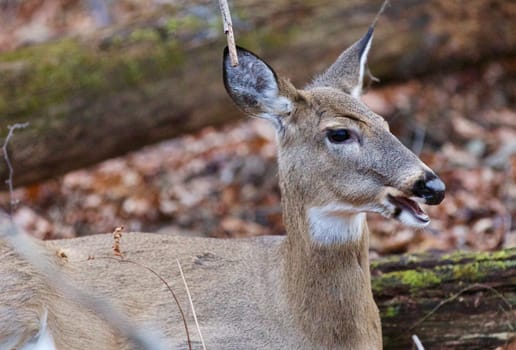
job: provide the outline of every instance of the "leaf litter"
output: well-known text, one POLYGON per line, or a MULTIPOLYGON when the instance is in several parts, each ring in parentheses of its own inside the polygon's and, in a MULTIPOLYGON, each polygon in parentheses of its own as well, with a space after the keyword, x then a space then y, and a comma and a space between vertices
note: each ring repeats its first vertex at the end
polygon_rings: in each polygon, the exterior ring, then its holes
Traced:
MULTIPOLYGON (((242 122, 219 129, 208 127, 196 133, 163 142, 89 168, 71 172, 59 178, 16 190, 15 195, 20 202, 14 215, 14 220, 33 235, 46 239, 70 237, 112 231, 114 227, 125 226, 127 231, 146 231, 216 237, 241 237, 284 234, 275 153, 275 132, 266 122, 242 116, 242 122)), ((442 177, 447 186, 446 200, 440 205, 426 208, 433 222, 425 230, 415 230, 373 214, 368 216, 372 233, 371 249, 378 254, 461 249, 488 251, 516 245, 516 114, 514 110, 515 93, 514 62, 489 62, 479 69, 471 69, 377 87, 364 96, 364 102, 389 121, 392 131, 442 177)), ((7 209, 9 201, 7 193, 0 193, 0 206, 7 209)))

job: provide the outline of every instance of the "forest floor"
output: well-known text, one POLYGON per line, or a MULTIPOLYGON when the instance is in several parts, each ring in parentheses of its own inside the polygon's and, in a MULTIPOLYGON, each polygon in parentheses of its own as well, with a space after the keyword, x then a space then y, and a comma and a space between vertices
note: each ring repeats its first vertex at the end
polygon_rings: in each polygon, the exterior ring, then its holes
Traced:
MULTIPOLYGON (((122 224, 129 231, 172 232, 219 237, 240 237, 283 233, 275 154, 274 131, 266 122, 242 117, 242 122, 219 129, 207 128, 197 133, 163 142, 89 168, 71 172, 57 179, 17 189, 14 194, 18 201, 13 214, 14 220, 34 236, 47 239, 69 237, 111 231, 122 224)), ((516 78, 516 63, 513 58, 449 73, 439 73, 416 80, 377 85, 364 96, 364 102, 388 121, 393 132, 443 178, 447 186, 446 200, 440 205, 426 208, 433 222, 425 230, 415 230, 373 214, 368 217, 372 234, 371 249, 378 254, 455 249, 488 250, 516 246, 516 78)), ((0 50, 11 49, 20 45, 94 27, 91 21, 114 20, 104 18, 102 9, 89 9, 100 17, 84 17, 84 8, 75 14, 78 1, 27 1, 5 25, 0 38, 0 50), (68 17, 61 16, 66 9, 68 17)), ((143 9, 134 2, 125 0, 119 2, 109 15, 118 20, 143 9)), ((0 207, 9 210, 9 193, 0 193, 0 207)))

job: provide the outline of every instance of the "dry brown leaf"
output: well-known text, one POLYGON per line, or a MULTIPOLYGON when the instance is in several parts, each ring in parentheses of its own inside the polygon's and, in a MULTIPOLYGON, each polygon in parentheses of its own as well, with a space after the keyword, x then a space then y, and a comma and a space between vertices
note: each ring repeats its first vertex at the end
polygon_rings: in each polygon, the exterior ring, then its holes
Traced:
POLYGON ((123 257, 123 255, 121 249, 121 241, 122 235, 124 228, 124 226, 119 226, 118 228, 117 226, 113 232, 113 240, 114 242, 112 247, 114 255, 116 256, 123 257))

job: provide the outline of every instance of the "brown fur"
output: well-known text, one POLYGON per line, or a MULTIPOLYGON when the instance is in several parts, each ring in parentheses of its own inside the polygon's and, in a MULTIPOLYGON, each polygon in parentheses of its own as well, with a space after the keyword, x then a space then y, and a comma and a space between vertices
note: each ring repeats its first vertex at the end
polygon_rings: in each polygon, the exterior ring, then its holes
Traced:
MULTIPOLYGON (((318 349, 377 350, 382 348, 380 319, 371 291, 368 252, 369 233, 361 211, 377 211, 388 217, 396 215, 384 203, 388 192, 393 190, 410 196, 412 187, 429 169, 391 134, 385 121, 350 94, 355 82, 362 80, 352 76, 363 69, 334 66, 305 90, 298 90, 287 81, 268 72, 268 68, 253 55, 240 51, 241 70, 259 63, 256 71, 226 72, 226 85, 232 97, 247 111, 273 121, 278 130, 279 176, 287 237, 263 237, 251 239, 227 240, 179 237, 138 233, 124 234, 120 247, 126 259, 148 265, 167 280, 177 294, 186 313, 195 349, 200 348, 183 285, 175 263, 177 258, 182 264, 208 349, 318 349), (308 214, 312 208, 330 208, 326 214, 351 225, 342 229, 350 237, 338 237, 341 242, 326 244, 315 241, 312 232, 319 221, 308 214), (360 136, 353 144, 329 145, 325 134, 329 128, 345 128, 360 136), (252 86, 253 73, 261 74, 258 85, 252 86), (250 92, 243 91, 251 84, 250 92)), ((130 263, 120 263, 111 259, 112 235, 98 235, 70 240, 39 243, 42 254, 73 285, 93 292, 124 311, 132 322, 164 333, 166 344, 172 349, 186 349, 186 337, 178 310, 165 286, 149 271, 130 263)), ((15 339, 20 346, 37 335, 42 315, 47 311, 49 328, 59 349, 128 349, 132 346, 110 325, 78 302, 62 296, 59 286, 51 286, 37 269, 23 259, 5 242, 0 242, 0 301, 0 342, 15 339)), ((343 53, 336 63, 356 65, 362 43, 343 53)))

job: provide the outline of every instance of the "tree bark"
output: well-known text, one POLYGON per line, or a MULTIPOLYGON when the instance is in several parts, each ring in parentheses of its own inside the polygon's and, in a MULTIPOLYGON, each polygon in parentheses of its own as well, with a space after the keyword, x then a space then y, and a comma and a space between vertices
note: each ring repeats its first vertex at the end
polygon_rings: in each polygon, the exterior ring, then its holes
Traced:
MULTIPOLYGON (((226 96, 221 79, 221 53, 225 44, 216 4, 206 5, 200 1, 177 8, 170 7, 150 17, 122 28, 113 28, 99 32, 94 38, 67 38, 0 54, 0 137, 7 135, 7 125, 19 122, 30 122, 30 127, 17 133, 10 146, 15 173, 14 185, 29 184, 133 150, 146 145, 209 125, 219 125, 242 117, 226 96)), ((398 0, 392 2, 378 24, 371 54, 371 71, 384 80, 395 79, 482 62, 493 57, 514 57, 516 53, 516 7, 514 3, 501 0, 475 0, 467 2, 398 0)), ((305 1, 274 1, 242 0, 233 3, 232 14, 238 44, 260 53, 281 73, 287 73, 299 87, 334 60, 341 50, 360 37, 372 21, 382 0, 343 1, 335 0, 305 1)), ((0 178, 7 178, 6 166, 0 163, 0 178)))
POLYGON ((372 262, 372 277, 373 292, 381 313, 385 349, 412 349, 411 335, 415 334, 419 337, 426 349, 492 349, 512 342, 516 343, 516 286, 516 248, 492 253, 472 253, 458 252, 437 257, 431 254, 419 255, 402 255, 379 259, 372 262))

